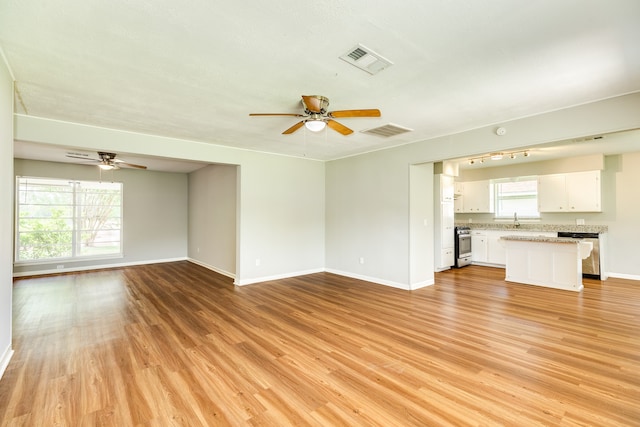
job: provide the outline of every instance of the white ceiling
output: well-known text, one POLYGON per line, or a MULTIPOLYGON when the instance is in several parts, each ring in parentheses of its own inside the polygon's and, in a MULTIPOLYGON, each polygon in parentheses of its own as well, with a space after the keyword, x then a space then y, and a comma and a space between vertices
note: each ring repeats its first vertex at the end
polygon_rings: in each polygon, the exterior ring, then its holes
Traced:
MULTIPOLYGON (((406 0, 391 2, 358 0, 296 1, 195 1, 178 3, 172 0, 68 0, 62 3, 30 0, 7 0, 0 2, 0 44, 17 82, 16 113, 267 152, 328 160, 494 124, 640 90, 640 0, 535 0, 406 0), (251 112, 301 113, 300 95, 323 95, 331 99, 330 110, 380 108, 383 117, 338 119, 356 132, 348 136, 329 130, 316 134, 301 129, 291 135, 280 134, 300 119, 293 117, 248 117, 251 112), (373 76, 338 58, 360 43, 390 60, 394 64, 373 76), (364 134, 360 131, 390 123, 414 130, 391 138, 364 134)), ((19 154, 28 158, 34 147, 28 144, 19 154)))

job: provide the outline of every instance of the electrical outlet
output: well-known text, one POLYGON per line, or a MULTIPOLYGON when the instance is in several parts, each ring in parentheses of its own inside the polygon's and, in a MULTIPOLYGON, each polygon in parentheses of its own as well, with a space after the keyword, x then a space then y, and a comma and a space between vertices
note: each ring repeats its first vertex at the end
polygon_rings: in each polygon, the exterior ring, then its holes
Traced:
POLYGON ((364 257, 360 257, 359 259, 359 263, 362 264, 366 263, 365 262, 365 261, 364 257))
POLYGON ((262 265, 261 264, 261 261, 258 257, 255 261, 255 265, 258 266, 262 265))
POLYGON ((64 267, 64 265, 57 265, 56 269, 57 268, 59 270, 63 269, 64 267))

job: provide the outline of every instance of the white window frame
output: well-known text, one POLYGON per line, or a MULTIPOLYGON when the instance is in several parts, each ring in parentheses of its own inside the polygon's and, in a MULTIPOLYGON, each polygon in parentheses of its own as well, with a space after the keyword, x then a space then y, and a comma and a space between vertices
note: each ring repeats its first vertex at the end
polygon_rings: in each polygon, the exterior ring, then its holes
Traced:
MULTIPOLYGON (((494 213, 495 211, 494 219, 499 220, 514 220, 514 212, 512 211, 504 214, 500 208, 500 204, 503 199, 508 199, 508 197, 502 198, 499 188, 500 184, 507 183, 511 183, 531 181, 537 182, 537 176, 522 176, 518 177, 514 177, 497 179, 491 180, 491 185, 493 186, 494 194, 494 213)), ((540 220, 540 213, 537 209, 538 204, 537 201, 538 194, 536 185, 535 195, 528 198, 535 198, 536 211, 532 214, 526 214, 523 212, 518 212, 516 211, 518 219, 540 220)), ((521 196, 519 197, 523 198, 526 196, 521 196)))
POLYGON ((123 182, 109 182, 82 180, 76 180, 42 177, 30 177, 16 176, 15 205, 15 224, 14 228, 15 238, 14 260, 16 265, 49 264, 53 262, 123 258, 123 209, 124 193, 123 182), (20 200, 21 196, 28 197, 28 193, 21 191, 21 185, 47 185, 45 184, 67 186, 73 195, 71 204, 49 205, 65 207, 71 212, 70 216, 65 218, 72 228, 71 251, 71 256, 66 256, 31 259, 20 259, 20 236, 22 231, 20 227, 21 214, 23 206, 28 205, 28 199, 20 200), (118 250, 110 253, 90 254, 92 255, 81 254, 81 236, 83 231, 80 227, 82 211, 81 197, 83 184, 87 187, 103 186, 119 187, 119 207, 116 203, 112 207, 117 209, 117 214, 111 217, 119 222, 119 228, 106 227, 100 230, 117 235, 118 250))

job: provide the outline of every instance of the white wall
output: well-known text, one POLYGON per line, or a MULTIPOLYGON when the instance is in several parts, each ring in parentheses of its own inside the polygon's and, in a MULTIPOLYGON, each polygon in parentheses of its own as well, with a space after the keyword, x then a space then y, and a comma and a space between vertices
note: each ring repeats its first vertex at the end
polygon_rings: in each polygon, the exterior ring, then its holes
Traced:
POLYGON ((210 165, 189 174, 189 214, 188 255, 190 260, 230 277, 235 277, 236 269, 236 247, 237 231, 236 227, 237 205, 237 187, 238 167, 231 165, 210 165))
MULTIPOLYGON (((410 226, 408 166, 414 164, 432 162, 494 151, 505 150, 597 134, 640 128, 640 93, 637 93, 499 124, 510 131, 504 137, 497 136, 494 131, 497 126, 490 126, 378 152, 328 162, 326 166, 327 180, 327 269, 378 282, 406 288, 411 287, 408 275, 413 257, 409 252, 409 234, 416 231, 410 226), (367 262, 359 264, 358 259, 363 256, 367 262)), ((616 262, 631 274, 640 275, 640 265, 633 258, 634 251, 621 255, 616 262)), ((423 196, 433 199, 433 190, 423 196)), ((433 214, 428 220, 433 225, 433 214)), ((615 268, 611 259, 611 271, 615 268)))
POLYGON ((434 163, 410 165, 410 230, 410 276, 409 289, 415 289, 434 284, 434 244, 434 225, 431 221, 435 206, 435 199, 422 196, 434 186, 434 163))
POLYGON ((320 162, 279 156, 262 156, 247 158, 241 166, 239 213, 239 262, 235 284, 241 285, 261 281, 315 272, 324 271, 325 259, 324 249, 325 227, 325 197, 324 164, 320 162))
MULTIPOLYGON (((123 183, 123 249, 124 257, 100 260, 46 263, 33 265, 26 264, 14 266, 14 275, 22 275, 37 272, 56 272, 83 269, 87 267, 121 265, 183 259, 187 258, 188 192, 188 174, 123 169, 102 174, 104 179, 112 179, 123 183), (62 270, 55 269, 57 265, 65 265, 62 270)), ((21 176, 46 177, 96 181, 100 180, 99 169, 95 166, 16 159, 14 164, 15 174, 21 176)))
POLYGON ((316 161, 272 155, 235 149, 212 144, 126 132, 28 116, 15 115, 15 139, 87 150, 105 150, 128 153, 236 165, 240 166, 238 189, 236 283, 241 285, 270 279, 323 270, 325 264, 324 257, 325 204, 324 163, 316 161), (256 260, 260 260, 260 265, 256 265, 256 260))
POLYGON ((13 142, 13 80, 10 72, 4 61, 4 55, 0 49, 0 196, 0 203, 3 207, 0 211, 0 341, 0 378, 4 372, 12 353, 12 264, 13 236, 13 142))
MULTIPOLYGON (((327 184, 326 253, 328 270, 337 273, 405 289, 410 289, 409 241, 409 194, 410 172, 409 163, 399 150, 386 150, 326 163, 327 184)), ((425 213, 431 225, 433 213, 425 213)), ((429 196, 425 188, 425 198, 429 196)))
POLYGON ((609 226, 607 266, 611 276, 618 277, 640 279, 640 265, 638 253, 638 241, 640 241, 640 152, 607 157, 605 162, 606 172, 603 178, 603 203, 606 219, 605 224, 609 226))

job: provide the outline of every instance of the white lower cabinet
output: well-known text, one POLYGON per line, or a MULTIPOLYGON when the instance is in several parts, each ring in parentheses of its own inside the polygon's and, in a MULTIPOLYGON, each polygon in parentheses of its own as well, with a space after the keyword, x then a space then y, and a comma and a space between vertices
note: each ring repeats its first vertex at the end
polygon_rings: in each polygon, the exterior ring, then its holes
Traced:
POLYGON ((487 241, 486 231, 475 231, 471 230, 471 244, 472 254, 471 261, 477 263, 486 263, 487 261, 488 250, 487 241))
POLYGON ((505 233, 504 231, 494 230, 489 230, 487 233, 487 262, 491 264, 504 265, 506 264, 506 251, 504 243, 501 239, 502 235, 512 234, 514 233, 505 233))
POLYGON ((505 243, 500 237, 510 235, 525 236, 539 236, 556 237, 558 233, 552 232, 522 231, 512 230, 482 230, 472 231, 472 262, 480 264, 485 264, 495 266, 504 267, 506 263, 506 247, 505 243))
POLYGON ((441 259, 442 268, 447 268, 453 266, 455 263, 454 252, 454 248, 449 248, 445 249, 441 249, 441 255, 440 259, 441 259))

